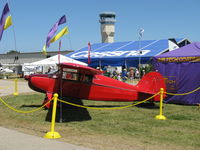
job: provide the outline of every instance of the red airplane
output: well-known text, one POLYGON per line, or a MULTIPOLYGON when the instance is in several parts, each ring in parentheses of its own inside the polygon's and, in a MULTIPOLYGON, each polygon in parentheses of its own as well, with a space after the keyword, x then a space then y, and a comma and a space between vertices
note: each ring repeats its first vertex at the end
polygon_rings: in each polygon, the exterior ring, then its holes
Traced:
MULTIPOLYGON (((50 74, 34 74, 27 77, 28 83, 30 88, 36 91, 46 93, 46 97, 44 102, 49 101, 52 97, 54 93, 62 94, 63 97, 67 97, 83 99, 101 101, 126 101, 143 100, 155 94, 160 91, 160 88, 164 88, 166 90, 164 79, 160 73, 156 72, 151 72, 145 75, 139 82, 136 86, 117 80, 104 76, 102 71, 86 66, 81 65, 72 63, 62 63, 58 65, 58 71, 54 73, 50 74)), ((159 96, 157 96, 152 99, 152 101, 159 101, 159 96)), ((46 107, 48 108, 51 106, 49 105, 46 107)))

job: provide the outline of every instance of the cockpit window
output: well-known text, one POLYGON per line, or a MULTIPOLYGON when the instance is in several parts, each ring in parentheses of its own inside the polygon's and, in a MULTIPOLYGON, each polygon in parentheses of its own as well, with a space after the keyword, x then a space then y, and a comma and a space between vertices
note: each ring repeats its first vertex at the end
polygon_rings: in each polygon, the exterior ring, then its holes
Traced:
POLYGON ((91 75, 87 75, 85 74, 83 78, 82 82, 88 83, 92 83, 93 76, 91 75))
POLYGON ((79 74, 77 69, 63 68, 62 79, 72 80, 75 81, 79 81, 80 79, 80 74, 79 74))
POLYGON ((78 81, 84 83, 92 83, 93 77, 93 75, 89 75, 84 73, 80 73, 77 69, 63 68, 62 69, 62 75, 61 74, 59 70, 52 72, 48 73, 49 77, 52 78, 58 78, 60 74, 61 76, 59 77, 62 77, 62 79, 72 81, 78 81))
POLYGON ((58 75, 59 71, 57 70, 55 71, 51 71, 53 72, 48 73, 48 77, 53 78, 58 78, 58 75))
POLYGON ((81 76, 77 73, 73 72, 63 71, 62 78, 63 79, 71 80, 78 81, 79 81, 79 76, 81 76))

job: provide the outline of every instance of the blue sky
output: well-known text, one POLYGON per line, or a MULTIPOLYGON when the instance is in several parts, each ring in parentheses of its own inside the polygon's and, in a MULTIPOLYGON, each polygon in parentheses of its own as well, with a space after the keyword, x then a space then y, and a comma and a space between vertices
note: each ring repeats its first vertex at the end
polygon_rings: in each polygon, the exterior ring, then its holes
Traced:
MULTIPOLYGON (((9 28, 4 32, 2 40, 0 42, 0 53, 5 53, 15 48, 14 35, 15 32, 17 50, 21 52, 28 52, 41 51, 46 40, 46 37, 48 32, 56 21, 64 14, 67 16, 67 26, 68 24, 70 34, 62 38, 62 50, 66 50, 71 49, 76 50, 86 46, 89 40, 92 43, 97 43, 101 42, 99 18, 99 13, 111 11, 116 13, 116 19, 117 21, 115 25, 116 32, 115 33, 115 41, 127 41, 138 40, 138 31, 141 26, 145 30, 143 38, 145 40, 155 40, 171 38, 180 38, 184 37, 189 39, 191 41, 200 41, 200 29, 199 12, 200 0, 8 0, 9 6, 10 8, 14 26, 14 32, 12 27, 9 28)), ((49 49, 46 51, 57 50, 58 48, 58 42, 56 42, 51 44, 49 49)), ((2 11, 3 7, 7 1, 5 0, 0 0, 0 14, 2 11)), ((59 31, 65 26, 59 26, 59 31)))

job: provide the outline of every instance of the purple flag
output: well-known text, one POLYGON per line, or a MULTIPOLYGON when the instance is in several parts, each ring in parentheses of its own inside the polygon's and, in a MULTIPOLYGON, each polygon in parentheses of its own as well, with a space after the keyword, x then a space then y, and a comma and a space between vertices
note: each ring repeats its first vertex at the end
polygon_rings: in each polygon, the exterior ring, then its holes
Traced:
POLYGON ((1 16, 0 25, 0 40, 1 40, 3 33, 5 23, 7 14, 9 13, 9 9, 8 4, 7 2, 6 5, 5 5, 1 16))
POLYGON ((66 16, 65 15, 63 16, 59 19, 59 22, 58 20, 50 30, 47 36, 46 45, 47 49, 49 47, 52 36, 53 37, 57 30, 59 25, 60 25, 66 22, 66 16))

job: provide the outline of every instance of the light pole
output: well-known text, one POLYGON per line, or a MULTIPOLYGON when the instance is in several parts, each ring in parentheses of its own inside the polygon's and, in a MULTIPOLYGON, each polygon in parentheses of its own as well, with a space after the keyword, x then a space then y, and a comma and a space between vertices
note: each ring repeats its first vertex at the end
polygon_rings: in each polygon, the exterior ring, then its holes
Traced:
POLYGON ((143 36, 144 30, 145 29, 141 28, 139 30, 139 66, 138 64, 139 77, 140 79, 141 69, 140 71, 141 62, 141 58, 140 54, 142 53, 141 48, 141 41, 143 36))

